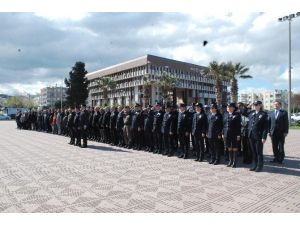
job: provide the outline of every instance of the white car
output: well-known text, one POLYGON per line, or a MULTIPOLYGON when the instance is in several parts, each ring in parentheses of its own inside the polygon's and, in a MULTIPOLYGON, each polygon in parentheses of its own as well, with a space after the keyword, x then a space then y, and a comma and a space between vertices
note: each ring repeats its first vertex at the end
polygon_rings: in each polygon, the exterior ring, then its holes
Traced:
POLYGON ((291 119, 293 119, 295 121, 300 121, 300 111, 299 113, 295 113, 291 115, 291 119))
POLYGON ((1 114, 0 116, 0 120, 11 120, 11 117, 6 114, 1 114))

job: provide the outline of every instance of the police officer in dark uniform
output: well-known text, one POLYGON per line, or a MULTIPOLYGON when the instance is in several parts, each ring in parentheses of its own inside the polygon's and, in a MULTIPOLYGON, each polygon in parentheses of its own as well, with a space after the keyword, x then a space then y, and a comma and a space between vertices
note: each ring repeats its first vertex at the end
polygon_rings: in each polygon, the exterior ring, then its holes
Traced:
POLYGON ((182 102, 179 106, 178 123, 177 128, 177 132, 179 140, 180 146, 180 150, 181 154, 179 154, 179 158, 182 158, 187 159, 189 154, 190 147, 190 143, 191 123, 191 119, 190 114, 186 108, 186 105, 183 103, 182 102))
POLYGON ((207 131, 208 123, 207 116, 204 111, 203 106, 201 103, 197 103, 195 104, 195 108, 196 112, 193 114, 192 127, 192 137, 194 140, 195 149, 196 155, 196 160, 194 161, 198 161, 202 162, 204 158, 204 139, 207 131))
POLYGON ((223 130, 223 139, 229 155, 229 162, 227 166, 227 167, 231 167, 235 168, 237 164, 237 155, 240 139, 241 141, 241 117, 239 113, 237 112, 237 108, 235 103, 231 103, 227 105, 227 113, 224 114, 224 118, 223 123, 224 121, 223 130))
POLYGON ((102 122, 104 137, 104 143, 110 143, 110 131, 109 127, 110 121, 111 112, 109 107, 107 107, 106 106, 105 111, 102 122))
POLYGON ((98 121, 99 138, 99 142, 104 142, 104 128, 103 123, 105 111, 102 107, 100 110, 100 113, 98 121))
POLYGON ((248 115, 249 113, 246 106, 241 102, 239 102, 238 105, 238 110, 241 116, 241 141, 240 143, 241 149, 243 156, 243 163, 247 164, 251 164, 252 162, 252 152, 249 144, 248 133, 248 128, 249 120, 248 115))
POLYGON ((79 106, 76 106, 75 109, 74 126, 75 141, 75 145, 81 147, 81 132, 80 128, 81 130, 80 117, 80 112, 81 114, 79 106))
POLYGON ((95 110, 94 107, 88 107, 87 109, 89 116, 88 121, 89 121, 87 133, 89 141, 90 140, 96 140, 96 136, 94 130, 93 122, 95 110))
POLYGON ((155 110, 153 123, 153 127, 152 131, 154 140, 154 149, 153 153, 160 153, 162 152, 163 144, 161 131, 161 127, 164 114, 164 112, 162 109, 160 104, 158 102, 155 106, 155 110))
POLYGON ((145 111, 144 116, 144 131, 145 149, 146 151, 153 152, 153 137, 152 132, 153 126, 154 114, 153 107, 150 105, 149 104, 145 111))
POLYGON ((69 113, 67 122, 67 126, 69 131, 70 140, 69 144, 74 145, 75 143, 75 138, 76 130, 75 132, 74 119, 76 114, 75 111, 74 107, 71 106, 69 109, 69 113))
POLYGON ((135 110, 132 117, 132 122, 131 129, 133 133, 132 140, 134 148, 132 149, 137 150, 141 150, 143 145, 143 130, 144 122, 143 115, 141 111, 141 105, 137 103, 135 106, 135 110))
POLYGON ((219 112, 218 107, 216 103, 212 103, 210 109, 211 114, 209 115, 208 120, 208 126, 207 135, 209 143, 210 149, 211 159, 208 164, 212 164, 216 165, 219 164, 220 160, 220 141, 222 137, 223 121, 222 114, 219 112))
POLYGON ((116 126, 118 114, 119 114, 118 109, 117 107, 113 107, 110 117, 110 122, 109 126, 110 130, 111 143, 109 144, 113 145, 117 145, 117 133, 116 126))
POLYGON ((167 155, 171 153, 170 144, 170 139, 171 123, 173 119, 173 117, 171 105, 170 103, 167 103, 165 107, 165 112, 163 118, 161 129, 161 132, 163 136, 163 150, 162 154, 165 155, 167 155))
POLYGON ((253 165, 250 170, 251 171, 260 172, 263 168, 263 162, 264 164, 263 155, 263 145, 266 141, 268 132, 268 117, 267 113, 263 111, 263 106, 261 101, 256 101, 253 103, 255 110, 249 114, 249 125, 248 127, 249 133, 248 135, 251 148, 253 155, 253 165))
POLYGON ((98 124, 99 116, 100 118, 99 106, 96 106, 95 109, 94 113, 92 115, 92 122, 91 126, 92 126, 90 130, 92 131, 93 135, 93 140, 98 141, 99 141, 100 134, 98 124))
POLYGON ((124 117, 125 117, 123 108, 124 107, 120 106, 118 108, 118 114, 116 124, 116 144, 121 147, 123 147, 125 145, 124 142, 124 136, 123 132, 124 124, 124 117))
POLYGON ((89 113, 86 109, 86 105, 84 104, 81 105, 80 119, 79 117, 80 123, 80 128, 81 136, 83 140, 83 145, 80 147, 85 148, 87 147, 88 125, 89 127, 89 113))
POLYGON ((176 105, 174 106, 173 104, 172 109, 172 119, 170 127, 170 133, 169 137, 170 141, 170 150, 171 150, 168 155, 168 157, 169 157, 173 156, 176 152, 178 148, 178 137, 177 133, 178 119, 178 115, 179 113, 177 109, 176 110, 176 105))

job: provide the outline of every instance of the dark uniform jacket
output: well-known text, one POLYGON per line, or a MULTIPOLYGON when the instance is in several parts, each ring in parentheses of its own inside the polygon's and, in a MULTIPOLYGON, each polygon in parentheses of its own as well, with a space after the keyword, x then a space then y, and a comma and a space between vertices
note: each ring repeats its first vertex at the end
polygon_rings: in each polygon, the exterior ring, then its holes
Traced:
POLYGON ((269 132, 272 136, 274 133, 275 130, 278 134, 287 134, 288 132, 289 127, 288 116, 287 112, 284 110, 280 109, 278 113, 277 120, 275 116, 275 111, 270 113, 269 116, 269 132))
POLYGON ((208 120, 208 124, 207 137, 213 139, 217 139, 219 135, 220 136, 222 135, 223 123, 223 119, 222 114, 218 113, 214 114, 216 115, 211 114, 209 115, 208 120))
POLYGON ((192 135, 197 136, 204 134, 206 134, 208 126, 208 122, 207 115, 203 112, 199 113, 195 113, 193 114, 192 127, 192 135))
POLYGON ((80 112, 80 117, 79 119, 80 125, 83 129, 84 126, 88 127, 89 125, 89 117, 90 119, 89 114, 89 112, 87 110, 83 110, 85 111, 80 112))
POLYGON ((75 113, 74 122, 74 127, 77 128, 75 129, 80 128, 80 113, 82 112, 77 112, 75 113))
POLYGON ((97 127, 98 122, 100 117, 100 112, 99 111, 95 111, 92 116, 92 124, 91 122, 92 127, 95 127, 93 128, 97 127))
POLYGON ((173 114, 173 119, 172 119, 170 127, 171 127, 170 129, 170 133, 171 131, 173 135, 176 135, 177 133, 178 120, 178 116, 179 112, 176 110, 172 112, 173 114))
POLYGON ((116 127, 117 119, 119 112, 117 111, 115 111, 111 113, 110 118, 110 125, 109 125, 111 129, 115 129, 116 127))
POLYGON ((74 120, 76 113, 74 112, 70 112, 68 116, 67 123, 67 127, 70 128, 74 127, 74 120))
POLYGON ((161 129, 161 133, 165 134, 169 134, 171 129, 171 123, 174 117, 175 116, 171 113, 173 112, 166 112, 163 117, 163 119, 161 129))
POLYGON ((158 111, 154 113, 153 128, 153 132, 161 132, 161 127, 163 119, 164 113, 161 109, 160 111, 158 111))
POLYGON ((103 129, 103 125, 104 115, 105 113, 104 112, 100 112, 99 115, 98 123, 98 127, 101 129, 103 129))
POLYGON ((153 126, 154 117, 154 113, 151 109, 151 111, 149 111, 149 113, 144 114, 144 128, 145 132, 152 132, 153 126))
POLYGON ((111 112, 109 111, 107 112, 105 112, 103 118, 102 122, 102 126, 105 128, 108 128, 110 124, 110 120, 111 112))
POLYGON ((233 112, 232 114, 228 113, 224 114, 223 125, 223 134, 225 138, 229 137, 230 138, 236 138, 237 136, 241 136, 241 115, 237 112, 233 112))
POLYGON ((265 139, 266 141, 268 130, 268 116, 266 112, 262 111, 261 111, 256 114, 255 112, 251 112, 249 116, 248 135, 249 138, 252 137, 256 140, 258 140, 265 139))
POLYGON ((132 123, 131 127, 132 129, 136 129, 140 128, 142 129, 144 124, 144 120, 143 115, 141 111, 137 111, 133 113, 132 119, 132 123))
POLYGON ((119 112, 117 117, 116 128, 116 129, 121 130, 123 129, 124 125, 124 112, 122 111, 123 112, 119 112))
POLYGON ((184 112, 179 112, 178 115, 177 132, 177 134, 185 134, 187 132, 191 133, 191 119, 192 121, 191 117, 190 112, 186 111, 184 112))

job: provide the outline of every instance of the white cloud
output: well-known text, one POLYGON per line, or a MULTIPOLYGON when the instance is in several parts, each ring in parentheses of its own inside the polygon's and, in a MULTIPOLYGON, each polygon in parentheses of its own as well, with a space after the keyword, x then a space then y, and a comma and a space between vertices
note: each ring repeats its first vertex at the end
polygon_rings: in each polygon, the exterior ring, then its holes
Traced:
POLYGON ((67 11, 62 9, 58 9, 56 10, 50 10, 35 12, 35 15, 41 17, 45 18, 52 21, 62 21, 66 20, 79 21, 88 16, 89 16, 89 13, 86 12, 69 10, 67 11))

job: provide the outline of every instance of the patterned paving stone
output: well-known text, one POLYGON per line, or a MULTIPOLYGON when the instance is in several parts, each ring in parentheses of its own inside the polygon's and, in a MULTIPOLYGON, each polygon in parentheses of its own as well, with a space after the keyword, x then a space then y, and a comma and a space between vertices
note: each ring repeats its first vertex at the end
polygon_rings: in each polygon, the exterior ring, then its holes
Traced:
POLYGON ((299 131, 290 131, 286 141, 286 159, 283 165, 272 164, 267 161, 273 158, 270 140, 268 140, 264 149, 265 157, 265 166, 262 173, 249 172, 249 165, 238 164, 238 168, 234 169, 226 167, 224 163, 216 166, 210 165, 206 162, 196 162, 192 159, 183 160, 176 157, 167 157, 146 152, 124 149, 90 141, 88 149, 81 149, 67 144, 68 139, 61 136, 22 130, 16 130, 14 122, 0 121, 1 140, 0 145, 0 212, 4 213, 8 212, 37 213, 41 212, 60 213, 110 213, 139 212, 146 213, 161 212, 165 213, 184 212, 196 213, 201 212, 286 212, 291 213, 300 212, 300 148, 299 131))

